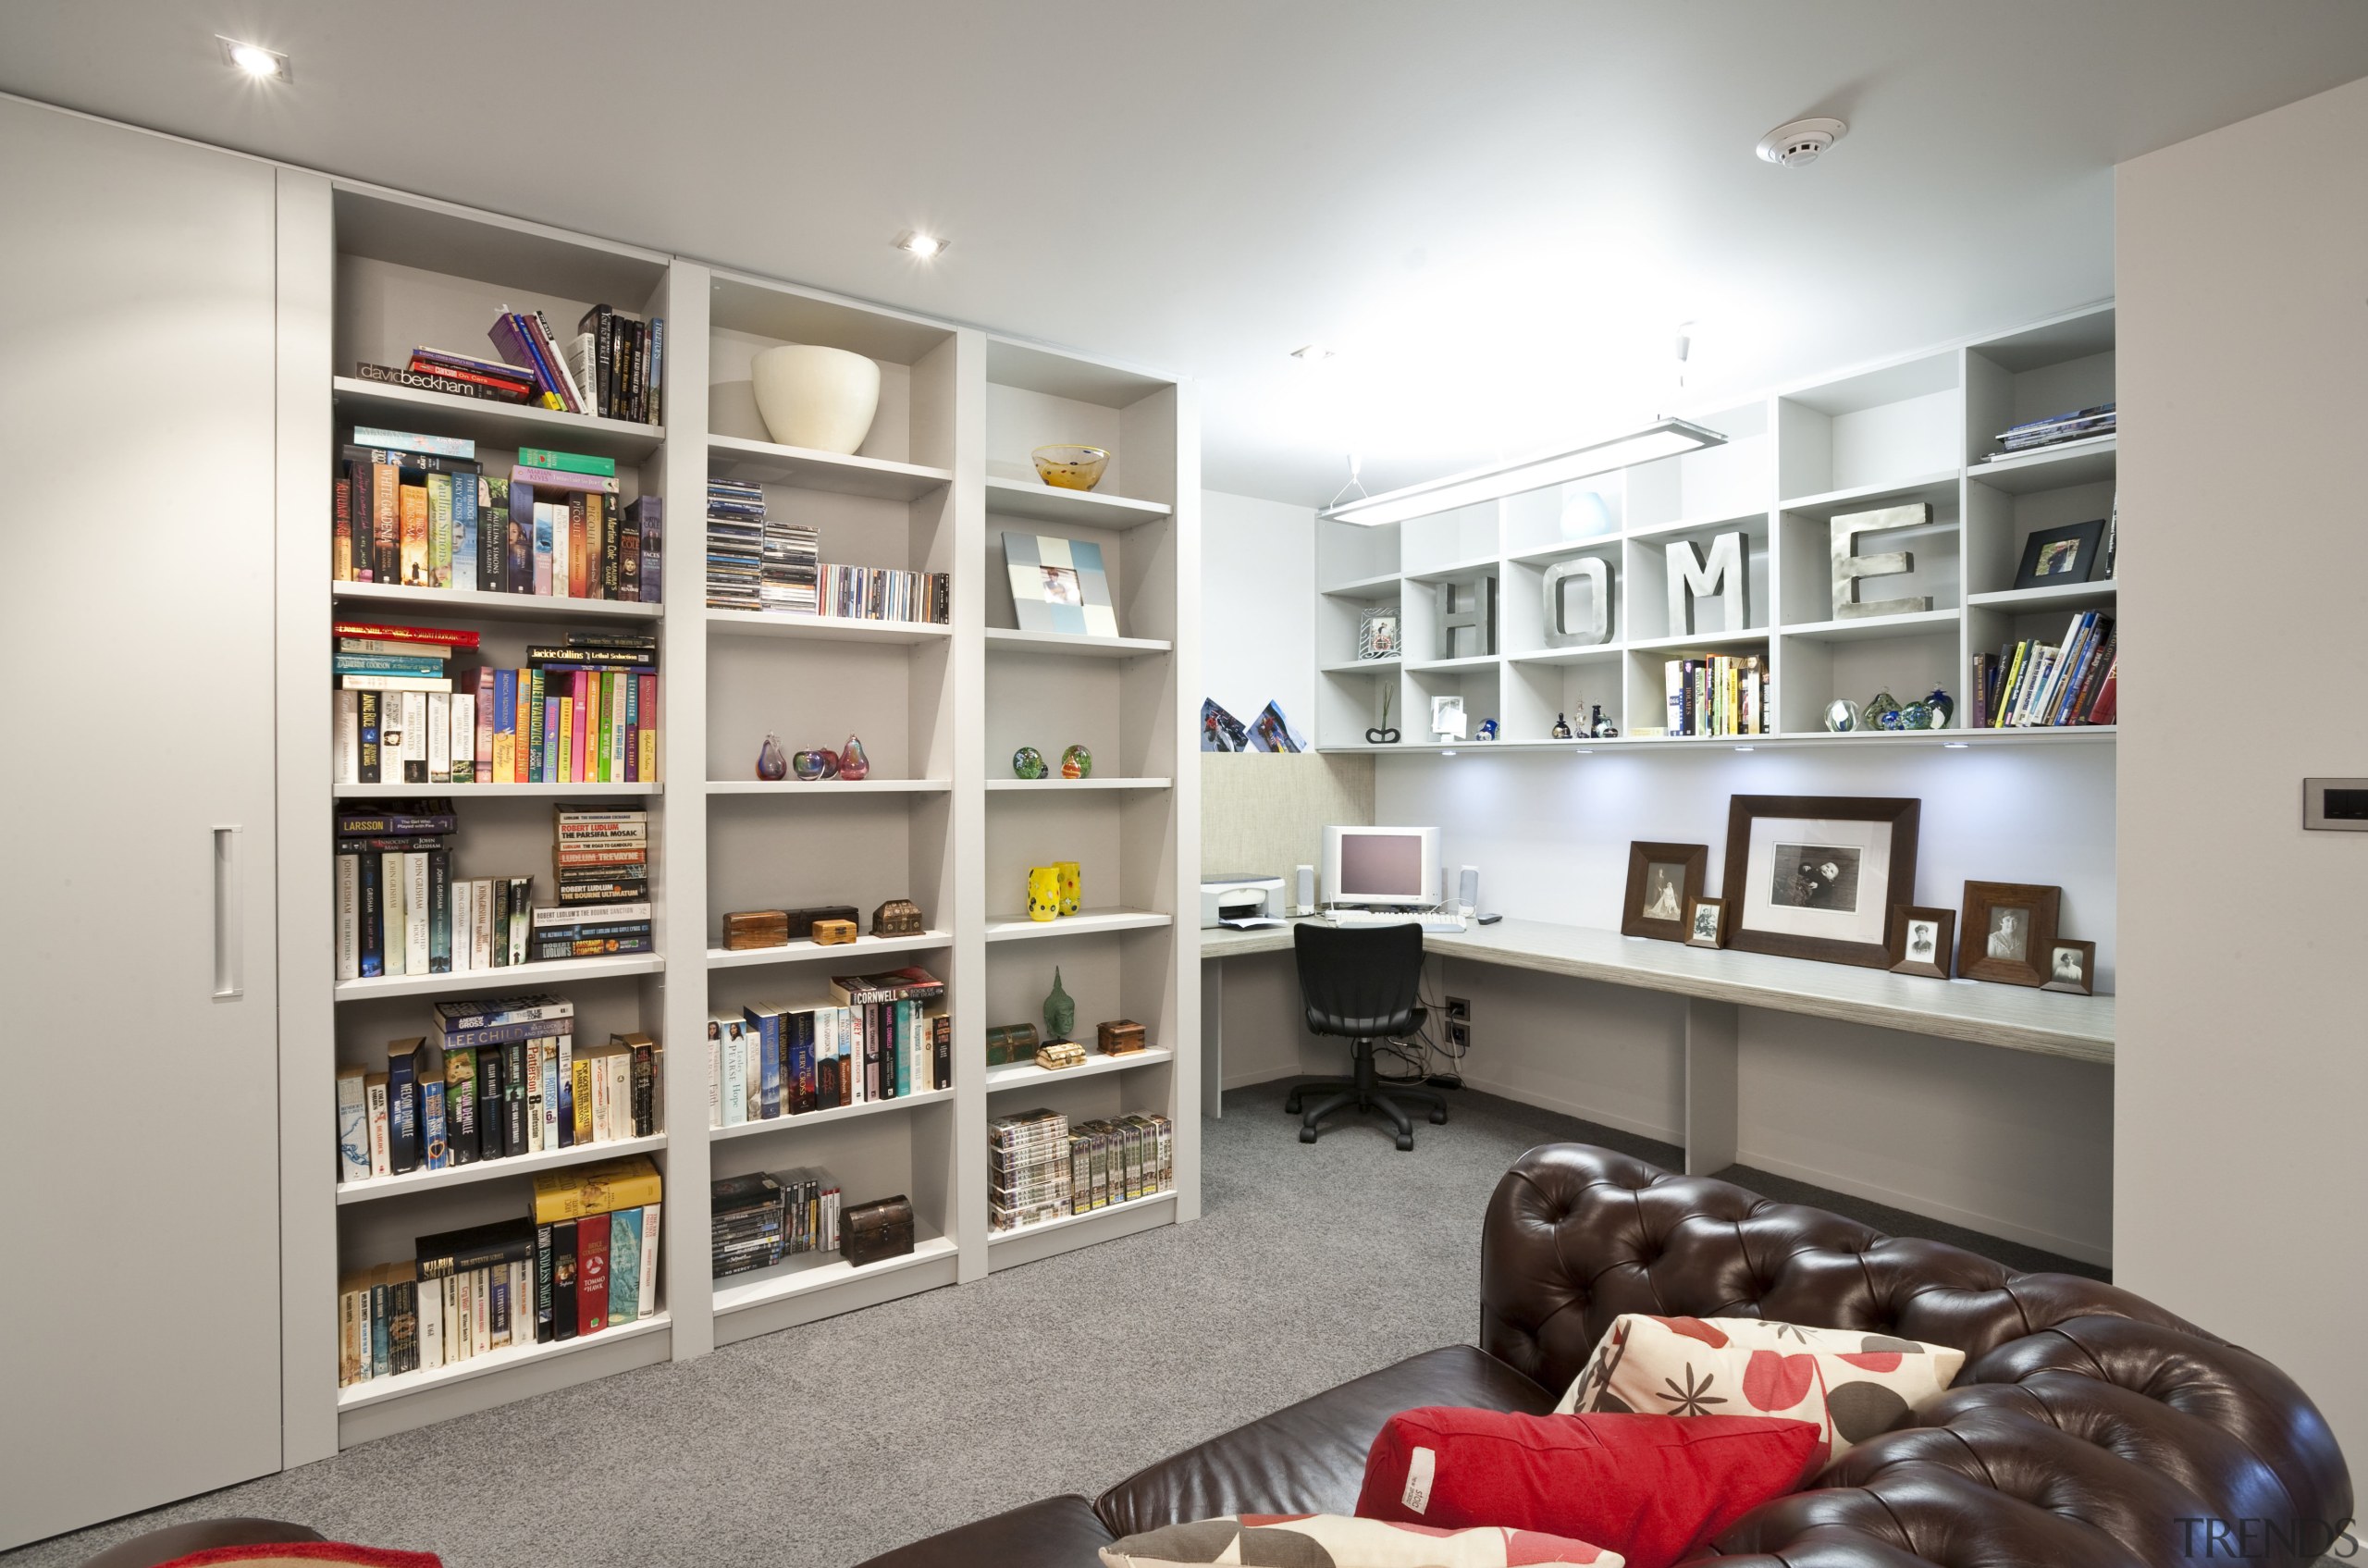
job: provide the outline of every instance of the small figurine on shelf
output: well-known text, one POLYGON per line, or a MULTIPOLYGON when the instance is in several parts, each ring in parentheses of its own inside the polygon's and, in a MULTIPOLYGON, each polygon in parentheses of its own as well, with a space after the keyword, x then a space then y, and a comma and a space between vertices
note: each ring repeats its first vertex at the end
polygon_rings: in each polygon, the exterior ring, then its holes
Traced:
POLYGON ((1860 721, 1860 711, 1856 704, 1849 699, 1838 698, 1829 703, 1824 712, 1823 721, 1825 729, 1832 733, 1853 733, 1857 730, 1860 721))
POLYGON ((1011 764, 1014 776, 1021 780, 1035 781, 1045 779, 1048 771, 1044 758, 1039 750, 1031 746, 1022 746, 1014 752, 1011 764))
POLYGON ((1054 868, 1057 877, 1059 914, 1066 917, 1078 915, 1081 909, 1081 870, 1079 863, 1072 861, 1056 862, 1054 868))
POLYGON ((765 736, 756 762, 756 777, 761 781, 778 782, 786 778, 790 770, 790 761, 775 733, 768 732, 765 736))
POLYGON ((897 898, 885 901, 876 909, 870 923, 870 934, 875 937, 882 937, 920 934, 925 929, 925 920, 917 904, 907 899, 897 898))
POLYGON ((1498 737, 1498 721, 1492 717, 1481 722, 1475 738, 1481 741, 1492 741, 1498 737))
POLYGON ((1075 1026, 1076 1003, 1063 987, 1060 969, 1056 967, 1054 982, 1043 1004, 1042 1013, 1050 1043, 1067 1042, 1075 1026))
POLYGON ((1401 739, 1400 731, 1389 725, 1392 693, 1389 683, 1386 680, 1378 684, 1382 686, 1379 696, 1379 724, 1365 731, 1365 739, 1370 744, 1396 744, 1401 739))
POLYGON ((1093 764, 1092 754, 1084 745, 1079 744, 1067 747, 1062 754, 1061 773, 1063 778, 1068 780, 1080 780, 1091 776, 1093 764))
POLYGON ((1590 721, 1587 734, 1590 738, 1616 738, 1619 734, 1617 727, 1610 723, 1606 717, 1600 705, 1590 705, 1590 721))
POLYGON ((1027 912, 1030 921, 1046 922, 1055 920, 1059 913, 1059 875, 1056 866, 1030 867, 1027 873, 1027 912))
POLYGON ((1568 739, 1574 738, 1572 730, 1568 722, 1566 714, 1559 712, 1551 732, 1551 737, 1555 739, 1568 739))
POLYGON ((835 753, 826 748, 800 749, 793 759, 794 770, 800 780, 811 782, 831 778, 836 775, 839 770, 838 759, 835 753))
POLYGON ((1917 727, 1932 730, 1946 729, 1955 712, 1955 701, 1943 688, 1937 686, 1919 705, 1925 711, 1923 722, 1917 727))
POLYGON ((1907 727, 1898 701, 1886 688, 1868 700, 1861 710, 1863 726, 1887 731, 1895 731, 1907 727))
POLYGON ((839 755, 839 777, 853 782, 858 782, 868 777, 870 770, 870 762, 859 738, 851 732, 844 749, 839 755))

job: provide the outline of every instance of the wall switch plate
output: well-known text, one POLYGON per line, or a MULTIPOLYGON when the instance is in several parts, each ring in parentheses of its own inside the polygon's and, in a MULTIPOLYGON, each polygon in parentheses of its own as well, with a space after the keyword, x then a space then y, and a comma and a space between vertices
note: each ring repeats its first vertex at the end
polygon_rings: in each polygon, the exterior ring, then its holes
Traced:
POLYGON ((2306 778, 2304 784, 2304 828, 2325 831, 2368 832, 2368 778, 2306 778))

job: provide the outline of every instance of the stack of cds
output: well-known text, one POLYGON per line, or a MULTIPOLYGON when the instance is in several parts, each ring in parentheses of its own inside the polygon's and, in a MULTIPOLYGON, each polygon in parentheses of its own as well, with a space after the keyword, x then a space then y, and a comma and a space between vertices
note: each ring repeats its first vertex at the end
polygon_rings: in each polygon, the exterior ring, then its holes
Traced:
POLYGON ((1065 1114, 1041 1109, 990 1121, 989 1133, 991 1229, 1002 1231, 1067 1215, 1071 1211, 1070 1132, 1065 1114))
POLYGON ((769 519, 763 527, 761 589, 761 608, 769 612, 813 615, 819 611, 819 536, 816 528, 769 519))
POLYGON ((718 1179, 711 1181, 711 1268, 714 1278, 767 1267, 796 1255, 837 1252, 841 1188, 835 1179, 820 1167, 801 1167, 791 1170, 718 1179))
POLYGON ((708 606, 714 609, 754 611, 764 608, 760 589, 766 537, 764 492, 759 485, 711 478, 708 486, 708 606))
POLYGON ((2117 432, 2117 404, 2109 402, 2017 424, 1999 433, 2000 450, 1985 455, 1983 462, 1994 462, 2039 450, 2111 436, 2117 432))

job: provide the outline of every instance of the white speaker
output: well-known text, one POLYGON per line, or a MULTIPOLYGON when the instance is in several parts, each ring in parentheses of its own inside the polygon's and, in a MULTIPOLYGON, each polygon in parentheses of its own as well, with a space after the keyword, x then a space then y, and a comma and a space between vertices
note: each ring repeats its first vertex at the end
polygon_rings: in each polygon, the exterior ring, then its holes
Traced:
POLYGON ((1478 904, 1479 870, 1475 866, 1466 865, 1460 868, 1458 903, 1461 909, 1467 917, 1477 911, 1478 904))
POLYGON ((1301 864, 1296 869, 1294 914, 1303 918, 1316 914, 1315 872, 1312 865, 1301 864))

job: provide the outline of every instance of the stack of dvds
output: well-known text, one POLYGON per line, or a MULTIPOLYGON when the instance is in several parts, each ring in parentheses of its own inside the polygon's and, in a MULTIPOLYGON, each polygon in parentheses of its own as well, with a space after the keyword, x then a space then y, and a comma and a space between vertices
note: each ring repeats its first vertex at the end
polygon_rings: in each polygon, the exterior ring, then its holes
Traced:
POLYGON ((1043 1108, 990 1121, 990 1228, 1002 1232, 1070 1213, 1071 1187, 1068 1121, 1065 1115, 1043 1108))
POLYGON ((2000 449, 1984 456, 1982 462, 1996 462, 2031 451, 2117 434, 2117 404, 2108 402, 2016 424, 1997 434, 2000 449))
POLYGON ((652 950, 652 907, 648 895, 648 811, 602 809, 556 809, 554 866, 557 904, 533 910, 529 959, 534 961, 644 953, 652 950))
POLYGON ((763 608, 759 589, 766 536, 764 494, 760 485, 712 478, 708 484, 708 606, 715 609, 754 611, 763 608))
POLYGON ((794 1170, 715 1179, 711 1183, 711 1271, 716 1278, 768 1267, 793 1256, 837 1252, 840 1184, 824 1169, 802 1167, 794 1170))
POLYGON ((769 612, 813 615, 819 612, 819 532, 814 528, 768 517, 764 525, 760 590, 761 608, 769 612))

